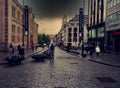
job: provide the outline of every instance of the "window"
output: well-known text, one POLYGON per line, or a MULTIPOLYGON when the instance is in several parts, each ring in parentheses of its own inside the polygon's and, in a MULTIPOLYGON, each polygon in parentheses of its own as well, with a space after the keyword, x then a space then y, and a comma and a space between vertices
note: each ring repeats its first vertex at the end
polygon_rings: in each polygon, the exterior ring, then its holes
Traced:
POLYGON ((108 10, 110 7, 110 2, 108 2, 107 7, 108 10))
POLYGON ((20 42, 20 38, 21 37, 17 36, 17 41, 20 42))
POLYGON ((111 23, 113 19, 111 18, 113 18, 111 14, 110 17, 110 21, 111 23))
POLYGON ((12 6, 12 16, 15 17, 15 7, 12 6))
POLYGON ((110 16, 111 15, 107 16, 107 23, 110 23, 110 16))
POLYGON ((74 23, 70 23, 72 27, 73 25, 74 27, 74 23))
POLYGON ((12 32, 15 33, 15 26, 16 25, 12 24, 12 32))
POLYGON ((68 28, 68 31, 69 33, 72 32, 72 28, 68 28))
POLYGON ((24 20, 24 15, 22 13, 21 18, 22 23, 24 20))
POLYGON ((118 11, 116 15, 117 22, 119 19, 120 21, 120 11, 118 11))
POLYGON ((77 38, 73 38, 73 41, 76 42, 77 42, 77 38))
POLYGON ((12 42, 15 42, 15 37, 16 36, 12 35, 12 42))
POLYGON ((110 7, 113 7, 113 0, 111 0, 110 3, 110 7))
POLYGON ((20 12, 18 10, 17 15, 17 19, 20 20, 20 12))
POLYGON ((95 38, 96 37, 96 33, 95 29, 92 29, 92 38, 95 38))
POLYGON ((98 37, 104 37, 104 27, 100 27, 102 28, 98 28, 98 37))
POLYGON ((120 2, 120 0, 117 0, 116 3, 117 4, 119 4, 120 2))
POLYGON ((93 31, 89 30, 89 38, 91 38, 92 37, 91 32, 93 31))
POLYGON ((114 2, 113 6, 115 6, 117 3, 116 4, 117 0, 113 0, 113 4, 114 2))
POLYGON ((77 37, 77 33, 74 33, 74 37, 77 37))
POLYGON ((68 42, 71 42, 71 38, 68 38, 68 42))
POLYGON ((19 26, 17 32, 18 30, 18 34, 20 34, 20 28, 19 26))
POLYGON ((74 32, 77 32, 77 28, 74 28, 74 32))

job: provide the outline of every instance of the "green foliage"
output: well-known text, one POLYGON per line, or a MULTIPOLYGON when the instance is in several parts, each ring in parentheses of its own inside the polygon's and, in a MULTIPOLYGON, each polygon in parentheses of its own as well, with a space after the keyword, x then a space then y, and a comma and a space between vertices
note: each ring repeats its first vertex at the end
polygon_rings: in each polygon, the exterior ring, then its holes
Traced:
POLYGON ((38 34, 38 40, 39 44, 43 45, 44 43, 49 44, 50 43, 50 39, 49 35, 42 34, 38 34))

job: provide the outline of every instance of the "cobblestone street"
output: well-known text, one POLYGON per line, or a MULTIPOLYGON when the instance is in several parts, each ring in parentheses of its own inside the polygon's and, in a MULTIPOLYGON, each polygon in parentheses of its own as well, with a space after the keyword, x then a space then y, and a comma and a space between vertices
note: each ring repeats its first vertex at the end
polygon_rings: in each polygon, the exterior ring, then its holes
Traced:
POLYGON ((1 64, 0 67, 0 88, 120 88, 120 68, 116 67, 109 66, 98 63, 92 62, 90 61, 86 58, 80 58, 79 56, 75 56, 68 53, 56 47, 55 52, 55 57, 53 62, 52 60, 52 62, 47 59, 43 62, 34 62, 32 58, 28 57, 21 65, 9 66, 6 64, 1 64))

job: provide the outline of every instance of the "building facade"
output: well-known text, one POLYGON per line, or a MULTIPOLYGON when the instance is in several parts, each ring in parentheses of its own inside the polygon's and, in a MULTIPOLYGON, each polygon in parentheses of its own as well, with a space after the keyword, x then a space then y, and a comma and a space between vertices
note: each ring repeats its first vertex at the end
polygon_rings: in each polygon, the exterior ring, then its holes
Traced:
POLYGON ((107 11, 106 16, 107 14, 106 21, 106 46, 107 50, 111 50, 120 51, 120 0, 107 0, 107 11))
POLYGON ((8 47, 11 42, 15 47, 15 49, 18 44, 22 44, 23 42, 23 36, 22 38, 23 34, 23 10, 22 5, 19 4, 17 0, 0 0, 0 5, 1 3, 0 8, 0 12, 1 10, 0 15, 1 13, 0 18, 0 30, 2 31, 0 37, 1 42, 0 43, 0 50, 8 50, 8 47))
POLYGON ((105 41, 105 26, 106 12, 106 0, 89 0, 88 3, 89 3, 88 6, 88 39, 89 43, 95 44, 93 45, 99 44, 99 45, 102 51, 103 49, 104 51, 105 41))
POLYGON ((39 25, 35 22, 34 21, 34 26, 33 31, 34 29, 33 34, 33 40, 34 46, 37 46, 38 44, 38 29, 39 25))
MULTIPOLYGON (((80 37, 79 24, 79 15, 77 15, 71 19, 67 22, 67 21, 66 17, 63 17, 62 25, 60 30, 57 35, 56 34, 54 40, 58 46, 62 47, 77 48, 81 45, 79 44, 82 44, 82 41, 80 37)), ((87 25, 88 21, 87 20, 87 16, 85 16, 84 19, 84 29, 83 27, 84 31, 84 36, 83 41, 86 42, 87 42, 87 33, 88 35, 87 29, 87 25)))
POLYGON ((64 35, 63 39, 64 37, 63 42, 64 40, 64 46, 74 47, 77 48, 79 44, 80 40, 79 35, 79 15, 77 15, 70 20, 69 21, 66 25, 66 26, 63 31, 63 37, 64 35))
MULTIPOLYGON (((24 35, 26 34, 22 33, 24 32, 24 9, 22 5, 16 0, 0 0, 0 32, 1 30, 0 35, 0 50, 3 51, 7 51, 9 49, 9 45, 11 42, 16 50, 19 43, 20 44, 22 45, 24 42, 25 46, 30 42, 28 42, 26 41, 31 39, 30 38, 24 35)), ((29 25, 33 27, 35 25, 33 24, 29 25)), ((33 22, 35 21, 33 20, 32 20, 33 22)), ((38 30, 38 29, 39 28, 35 29, 38 30)))

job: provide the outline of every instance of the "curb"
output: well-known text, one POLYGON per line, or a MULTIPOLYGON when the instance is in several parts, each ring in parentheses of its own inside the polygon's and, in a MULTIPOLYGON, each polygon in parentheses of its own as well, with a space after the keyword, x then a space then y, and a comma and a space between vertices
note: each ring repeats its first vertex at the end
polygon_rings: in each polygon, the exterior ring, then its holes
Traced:
MULTIPOLYGON (((35 53, 31 53, 24 56, 27 57, 28 57, 34 54, 41 52, 45 50, 48 50, 46 49, 42 49, 42 50, 34 52, 35 53)), ((6 61, 5 63, 3 59, 3 62, 0 63, 0 65, 7 64, 6 61)))
POLYGON ((115 67, 119 67, 120 69, 120 66, 116 65, 114 65, 102 62, 90 59, 87 60, 98 63, 109 66, 115 67))

